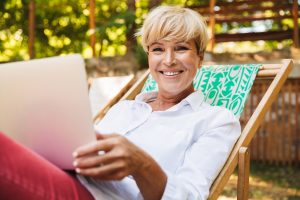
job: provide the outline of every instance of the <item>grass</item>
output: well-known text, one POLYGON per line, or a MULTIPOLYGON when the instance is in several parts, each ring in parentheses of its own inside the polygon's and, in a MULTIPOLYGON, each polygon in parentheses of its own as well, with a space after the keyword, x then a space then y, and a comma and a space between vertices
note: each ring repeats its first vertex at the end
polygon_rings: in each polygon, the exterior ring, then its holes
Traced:
MULTIPOLYGON (((250 169, 249 188, 249 199, 262 200, 296 200, 300 200, 300 166, 282 166, 268 165, 257 163, 252 163, 250 169)), ((236 194, 237 173, 234 173, 231 177, 222 194, 220 199, 236 199, 236 194)))

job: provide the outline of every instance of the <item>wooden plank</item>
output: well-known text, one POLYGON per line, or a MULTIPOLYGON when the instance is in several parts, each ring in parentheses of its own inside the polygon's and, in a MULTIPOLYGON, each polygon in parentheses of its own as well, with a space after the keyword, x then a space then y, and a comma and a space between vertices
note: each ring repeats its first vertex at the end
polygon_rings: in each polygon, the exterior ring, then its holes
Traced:
MULTIPOLYGON (((259 85, 260 87, 260 82, 258 82, 257 84, 256 82, 256 87, 252 88, 253 89, 253 93, 252 97, 250 101, 251 114, 248 116, 251 116, 253 114, 255 106, 257 105, 256 98, 257 100, 258 91, 259 85)), ((252 141, 251 144, 252 144, 251 149, 251 155, 253 155, 253 158, 257 159, 257 147, 256 149, 257 143, 257 138, 258 137, 254 136, 252 141)))
POLYGON ((296 144, 295 151, 296 151, 295 155, 296 159, 296 161, 300 163, 300 145, 296 145, 299 144, 300 142, 300 130, 299 125, 300 127, 299 120, 299 110, 300 98, 299 100, 300 92, 300 83, 299 78, 296 82, 295 80, 295 87, 296 91, 295 98, 295 126, 296 144))
POLYGON ((260 70, 257 75, 259 77, 271 77, 278 73, 280 70, 281 69, 267 69, 263 70, 260 70))
MULTIPOLYGON (((257 160, 260 161, 262 160, 262 150, 263 134, 263 125, 264 123, 262 122, 260 127, 257 130, 257 132, 254 137, 257 137, 258 141, 257 142, 257 150, 258 154, 257 156, 257 160)), ((263 94, 262 93, 262 87, 263 83, 264 82, 260 81, 260 87, 258 88, 257 103, 256 105, 258 105, 258 104, 261 99, 263 94)), ((265 119, 264 117, 263 122, 265 119)))
POLYGON ((260 32, 252 33, 254 32, 249 33, 245 33, 225 34, 216 34, 215 39, 216 42, 220 42, 239 41, 243 41, 247 40, 248 41, 267 40, 278 40, 278 41, 291 38, 292 36, 292 30, 288 30, 284 31, 276 31, 260 32))
MULTIPOLYGON (((267 161, 267 131, 266 133, 267 127, 267 120, 269 120, 268 117, 268 113, 270 113, 271 108, 266 114, 264 121, 261 126, 261 131, 263 135, 262 134, 262 139, 261 143, 262 147, 261 146, 262 151, 261 156, 262 154, 262 160, 266 165, 267 161)), ((262 93, 260 94, 264 94, 267 88, 266 83, 264 82, 262 82, 262 93)))
POLYGON ((273 125, 277 122, 276 121, 277 117, 275 112, 273 111, 275 110, 278 103, 278 97, 277 99, 272 105, 271 110, 273 106, 273 110, 271 111, 270 112, 270 116, 272 120, 270 123, 270 130, 269 134, 271 138, 271 150, 270 152, 273 163, 274 165, 275 161, 276 155, 275 156, 276 152, 277 151, 273 151, 274 147, 275 147, 276 150, 276 138, 274 138, 276 133, 276 126, 273 125))
POLYGON ((150 70, 148 69, 139 79, 124 95, 120 100, 133 100, 137 94, 139 94, 142 89, 144 84, 147 79, 148 75, 150 74, 150 70))
POLYGON ((29 55, 30 59, 33 59, 35 56, 35 50, 34 46, 35 38, 35 2, 34 0, 30 0, 29 3, 29 55))
MULTIPOLYGON (((233 6, 235 7, 243 5, 258 5, 262 3, 262 1, 260 0, 247 0, 245 1, 240 1, 222 2, 216 2, 216 6, 220 7, 233 6)), ((275 4, 276 5, 289 4, 289 2, 288 1, 276 0, 264 0, 264 4, 266 2, 270 2, 275 4)), ((204 9, 210 6, 207 4, 199 4, 197 5, 193 5, 189 6, 189 8, 194 9, 204 9)))
POLYGON ((96 37, 95 32, 96 28, 95 15, 95 0, 89 0, 89 31, 90 41, 90 45, 92 49, 92 53, 93 57, 96 57, 96 37))
MULTIPOLYGON (((280 140, 280 139, 278 135, 279 131, 278 130, 278 124, 280 123, 279 120, 279 107, 278 109, 280 102, 279 104, 280 95, 279 93, 277 100, 277 102, 275 104, 275 121, 277 121, 277 123, 274 123, 274 132, 275 144, 273 144, 277 147, 281 144, 279 142, 280 140)), ((280 148, 275 148, 275 157, 277 158, 275 162, 275 164, 279 165, 279 157, 280 153, 279 149, 280 148)))
POLYGON ((263 3, 270 2, 276 4, 276 5, 281 4, 287 4, 288 2, 289 1, 275 0, 263 0, 265 1, 259 0, 244 0, 240 1, 224 2, 219 2, 215 5, 222 7, 223 6, 227 6, 229 5, 237 7, 237 6, 250 5, 258 5, 262 3, 263 1, 263 3))
POLYGON ((300 152, 299 154, 300 149, 300 145, 296 145, 300 143, 300 136, 299 117, 300 113, 299 112, 299 106, 300 102, 299 97, 300 89, 300 79, 294 79, 295 97, 295 117, 294 115, 295 120, 295 124, 294 131, 296 144, 295 147, 295 164, 298 163, 299 165, 300 161, 300 156, 299 158, 300 152))
POLYGON ((207 47, 207 51, 212 51, 214 47, 215 43, 215 20, 216 22, 215 18, 214 9, 216 1, 217 0, 210 0, 209 9, 209 16, 210 14, 209 20, 209 24, 208 28, 210 40, 208 45, 207 47))
POLYGON ((260 68, 260 70, 271 69, 279 69, 282 67, 278 64, 263 64, 260 68))
POLYGON ((250 155, 247 147, 241 147, 239 151, 238 173, 238 178, 237 189, 238 187, 237 196, 237 200, 248 200, 249 188, 249 183, 250 159, 250 155))
POLYGON ((287 127, 285 121, 285 117, 287 112, 286 111, 286 106, 284 102, 286 101, 285 95, 284 92, 286 90, 286 86, 284 84, 281 91, 280 90, 281 98, 281 121, 281 125, 285 131, 283 132, 279 135, 280 139, 280 147, 279 145, 280 153, 280 159, 284 165, 285 164, 287 163, 287 156, 285 154, 285 146, 287 138, 287 133, 286 129, 287 127))
MULTIPOLYGON (((219 9, 218 10, 214 10, 214 14, 220 19, 221 19, 227 16, 236 16, 240 15, 240 16, 246 13, 249 15, 254 15, 257 13, 262 13, 262 16, 267 16, 262 12, 270 11, 274 13, 276 16, 281 11, 287 12, 283 14, 289 16, 290 19, 292 15, 286 14, 287 13, 292 13, 292 8, 293 8, 291 4, 288 5, 266 6, 261 6, 257 5, 253 6, 249 6, 245 7, 246 6, 240 7, 229 6, 227 7, 219 7, 219 9)), ((205 17, 211 16, 211 13, 209 9, 209 6, 208 6, 204 8, 194 8, 192 9, 198 12, 205 17)))
MULTIPOLYGON (((257 137, 257 158, 260 162, 262 159, 262 139, 263 141, 262 134, 262 130, 263 126, 262 128, 263 122, 260 127, 259 127, 255 136, 257 137)), ((263 83, 261 82, 259 89, 258 87, 257 101, 256 105, 258 105, 260 100, 261 100, 263 95, 262 91, 262 87, 263 83)), ((263 70, 258 71, 260 72, 263 70)), ((264 121, 264 119, 261 120, 264 121)), ((275 74, 276 76, 276 73, 275 74)))
MULTIPOLYGON (((249 115, 250 117, 253 113, 253 104, 255 96, 257 92, 256 91, 257 86, 258 84, 256 79, 254 83, 255 85, 255 87, 252 87, 251 90, 251 98, 249 100, 249 115)), ((255 152, 254 154, 255 146, 254 144, 255 136, 250 144, 250 153, 252 156, 252 158, 255 158, 255 152)), ((246 124, 245 122, 245 124, 242 130, 243 130, 246 124)), ((248 120, 249 122, 249 119, 248 120)))
POLYGON ((292 86, 290 82, 287 82, 286 85, 287 85, 288 101, 282 103, 286 103, 288 112, 286 122, 287 128, 287 132, 288 136, 287 138, 288 140, 286 145, 287 149, 287 153, 288 163, 290 166, 292 163, 292 150, 293 146, 292 139, 292 132, 291 134, 292 128, 292 116, 293 118, 292 110, 291 105, 292 107, 292 86))
POLYGON ((297 152, 296 154, 297 148, 297 128, 296 124, 297 124, 296 120, 296 116, 298 115, 296 108, 297 100, 296 92, 297 92, 296 84, 295 86, 296 80, 293 80, 291 81, 293 94, 292 99, 292 107, 293 118, 292 120, 294 121, 291 132, 292 136, 292 140, 293 150, 292 148, 293 154, 293 159, 292 164, 294 164, 298 162, 297 159, 297 152))
MULTIPOLYGON (((292 5, 271 6, 260 6, 256 5, 255 7, 240 7, 242 8, 234 7, 230 7, 222 9, 215 11, 215 14, 218 15, 232 15, 234 12, 234 15, 240 15, 244 13, 253 14, 254 14, 258 12, 273 11, 271 12, 277 13, 280 11, 291 11, 292 9, 292 5)), ((204 12, 205 12, 205 10, 201 11, 204 12)))
POLYGON ((272 127, 273 122, 272 115, 274 107, 274 104, 278 102, 274 102, 271 107, 271 108, 267 114, 268 116, 269 121, 268 121, 266 129, 267 135, 267 149, 266 147, 267 158, 266 158, 269 163, 272 163, 273 161, 273 133, 274 133, 272 129, 273 125, 272 127))
POLYGON ((241 22, 258 21, 271 20, 275 20, 292 19, 293 18, 292 14, 282 15, 266 16, 263 14, 258 15, 257 13, 257 15, 247 16, 216 16, 216 23, 225 23, 236 22, 243 23, 241 22))
MULTIPOLYGON (((258 129, 256 134, 254 135, 253 140, 253 144, 255 148, 255 156, 258 161, 259 157, 259 129, 258 129)), ((259 103, 259 97, 261 85, 261 81, 260 80, 258 87, 256 89, 256 93, 253 105, 253 110, 252 115, 254 112, 255 108, 259 103)), ((261 71, 260 69, 259 71, 261 71)))

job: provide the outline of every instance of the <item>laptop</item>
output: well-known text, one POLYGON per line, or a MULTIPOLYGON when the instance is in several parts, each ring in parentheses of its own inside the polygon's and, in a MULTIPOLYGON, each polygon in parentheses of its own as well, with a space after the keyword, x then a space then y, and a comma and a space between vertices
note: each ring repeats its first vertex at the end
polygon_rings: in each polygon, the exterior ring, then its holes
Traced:
POLYGON ((26 146, 54 164, 63 169, 73 169, 73 161, 72 152, 78 147, 96 139, 93 127, 91 109, 88 94, 88 89, 84 61, 80 55, 76 54, 62 57, 55 57, 18 62, 0 64, 0 131, 22 144, 26 146))

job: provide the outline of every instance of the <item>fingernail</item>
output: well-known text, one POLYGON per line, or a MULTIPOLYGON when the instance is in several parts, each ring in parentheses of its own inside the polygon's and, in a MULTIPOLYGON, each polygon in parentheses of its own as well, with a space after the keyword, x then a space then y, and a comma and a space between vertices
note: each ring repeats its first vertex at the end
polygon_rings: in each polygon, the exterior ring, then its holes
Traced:
POLYGON ((73 152, 73 154, 72 154, 75 159, 78 155, 78 153, 77 152, 73 152))
POLYGON ((106 152, 102 150, 100 150, 99 152, 98 150, 98 155, 104 155, 106 152))
POLYGON ((78 164, 78 162, 76 161, 75 162, 74 160, 73 165, 75 168, 78 164))
POLYGON ((78 168, 77 168, 74 170, 78 173, 80 173, 82 171, 78 168))

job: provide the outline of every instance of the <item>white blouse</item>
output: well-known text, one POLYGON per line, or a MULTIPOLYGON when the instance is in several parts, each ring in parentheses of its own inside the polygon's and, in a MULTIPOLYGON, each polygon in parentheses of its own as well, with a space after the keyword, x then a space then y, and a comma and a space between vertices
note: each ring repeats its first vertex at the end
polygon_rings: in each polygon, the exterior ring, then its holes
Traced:
MULTIPOLYGON (((113 133, 117 133, 122 135, 144 150, 153 157, 165 172, 168 178, 167 183, 162 199, 165 200, 194 200, 207 199, 211 184, 218 174, 225 162, 241 132, 240 127, 239 120, 235 118, 232 112, 224 108, 210 105, 204 102, 201 92, 196 91, 184 99, 179 103, 165 111, 153 111, 150 105, 145 102, 156 98, 158 92, 149 92, 138 95, 134 101, 122 101, 113 106, 102 120, 94 127, 97 131, 104 134, 113 133)), ((79 179, 93 195, 97 199, 119 199, 126 200, 143 199, 139 190, 133 178, 129 176, 120 181, 101 181, 78 175, 79 179)))

